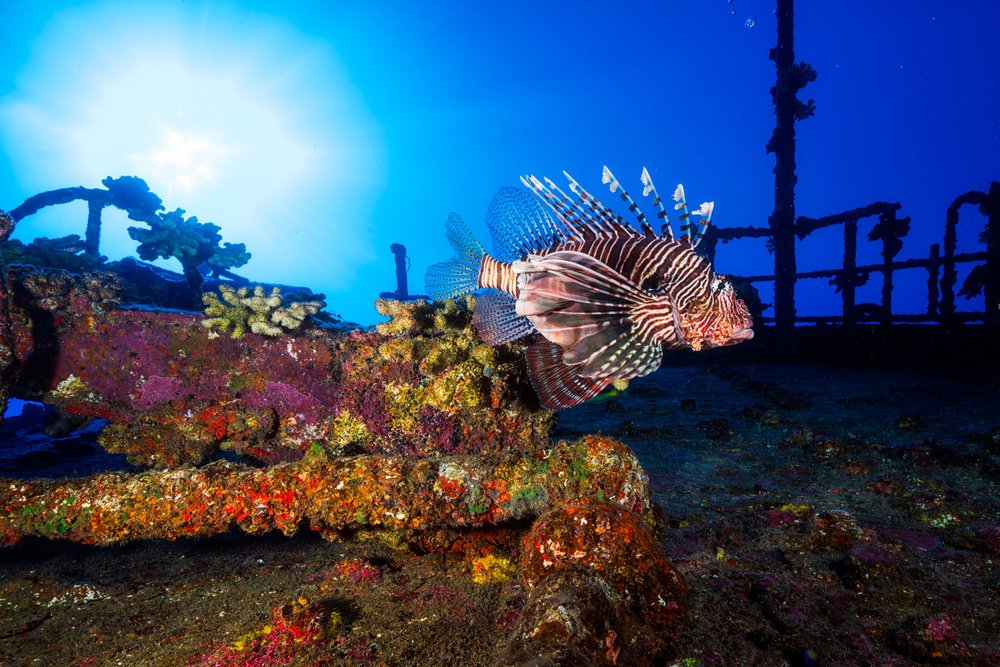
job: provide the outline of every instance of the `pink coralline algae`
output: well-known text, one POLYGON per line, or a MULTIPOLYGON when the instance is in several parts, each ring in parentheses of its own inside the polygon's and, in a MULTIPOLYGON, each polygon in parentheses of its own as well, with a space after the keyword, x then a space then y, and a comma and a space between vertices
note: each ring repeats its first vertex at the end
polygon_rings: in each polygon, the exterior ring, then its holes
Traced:
POLYGON ((516 349, 486 347, 477 337, 471 323, 470 304, 379 304, 394 319, 373 331, 346 332, 316 327, 279 338, 249 334, 238 340, 206 330, 199 314, 118 308, 121 283, 112 275, 11 271, 11 289, 15 298, 11 316, 15 354, 23 361, 8 394, 44 400, 74 415, 107 419, 115 426, 102 437, 108 450, 127 452, 131 463, 161 468, 201 464, 225 448, 268 462, 295 460, 316 445, 331 453, 398 453, 415 456, 538 448, 547 442, 553 421, 551 413, 536 406, 516 349), (274 429, 253 428, 265 414, 273 416, 274 429), (226 422, 202 428, 222 411, 226 422))
POLYGON ((931 639, 938 642, 955 638, 955 632, 945 618, 937 618, 929 621, 927 628, 929 632, 931 639))
POLYGON ((141 409, 148 410, 178 399, 184 390, 184 382, 174 377, 150 376, 138 388, 135 405, 141 409))

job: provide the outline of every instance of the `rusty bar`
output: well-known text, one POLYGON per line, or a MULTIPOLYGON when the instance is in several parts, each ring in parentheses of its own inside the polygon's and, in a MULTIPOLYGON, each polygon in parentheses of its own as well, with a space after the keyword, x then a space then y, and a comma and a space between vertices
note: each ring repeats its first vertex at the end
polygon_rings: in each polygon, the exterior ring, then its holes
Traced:
POLYGON ((928 303, 927 314, 929 318, 939 319, 939 314, 938 308, 939 302, 938 280, 940 269, 940 244, 935 243, 930 246, 930 252, 927 265, 928 277, 928 303))
POLYGON ((853 325, 855 320, 854 316, 857 278, 857 219, 847 219, 844 224, 844 258, 842 292, 843 313, 845 325, 853 325))
MULTIPOLYGON (((912 268, 926 268, 930 260, 923 258, 916 258, 890 263, 893 270, 912 268)), ((807 272, 797 273, 797 279, 832 277, 842 273, 843 269, 827 269, 807 272)), ((982 261, 986 259, 986 252, 976 252, 972 253, 961 253, 954 255, 953 259, 955 263, 982 261)), ((731 279, 743 282, 764 282, 774 280, 774 275, 740 276, 732 275, 731 279)), ((884 269, 884 264, 859 266, 855 269, 858 274, 878 272, 884 269)))
POLYGON ((819 218, 811 218, 801 215, 796 221, 796 234, 801 240, 816 230, 826 227, 844 223, 850 220, 858 221, 863 218, 882 214, 888 211, 895 211, 903 207, 901 203, 876 202, 866 206, 837 213, 819 218))
POLYGON ((957 236, 957 225, 959 218, 959 209, 966 204, 977 204, 982 205, 986 200, 986 194, 978 191, 969 191, 957 197, 948 207, 946 213, 942 266, 940 312, 943 323, 955 319, 955 286, 957 281, 956 258, 957 236))
POLYGON ((264 469, 220 461, 198 468, 138 473, 107 473, 85 478, 64 480, 0 479, 0 544, 13 544, 26 537, 37 536, 93 544, 116 544, 138 539, 174 539, 222 534, 234 528, 256 534, 278 529, 289 536, 306 526, 332 537, 347 529, 424 530, 477 527, 535 517, 561 503, 596 496, 644 517, 650 517, 647 477, 635 457, 622 443, 596 436, 587 436, 574 443, 561 442, 551 450, 494 456, 467 455, 425 459, 376 455, 333 458, 318 453, 293 464, 279 464, 264 469))

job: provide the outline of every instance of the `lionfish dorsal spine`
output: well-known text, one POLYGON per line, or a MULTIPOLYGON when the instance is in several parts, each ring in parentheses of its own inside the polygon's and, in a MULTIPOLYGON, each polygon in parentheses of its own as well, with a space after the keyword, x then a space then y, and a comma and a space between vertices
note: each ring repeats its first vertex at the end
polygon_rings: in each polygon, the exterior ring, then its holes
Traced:
POLYGON ((681 211, 680 219, 681 223, 681 237, 686 239, 693 248, 697 246, 704 236, 710 223, 714 207, 714 202, 703 202, 693 215, 699 216, 699 220, 695 223, 687 204, 685 191, 682 184, 678 184, 673 195, 675 210, 681 211))
POLYGON ((606 165, 602 168, 602 182, 610 187, 611 192, 614 193, 620 189, 620 197, 628 206, 629 211, 635 216, 637 221, 644 232, 650 227, 647 218, 636 203, 606 165))
POLYGON ((578 183, 567 174, 570 184, 570 190, 579 197, 584 206, 577 202, 548 178, 544 178, 544 183, 532 175, 522 176, 521 181, 547 206, 556 214, 563 242, 583 242, 588 234, 606 238, 638 235, 631 227, 588 193, 582 190, 578 191, 578 183))
POLYGON ((576 240, 583 240, 585 231, 593 225, 592 216, 550 179, 546 177, 544 180, 549 191, 557 197, 564 211, 563 219, 568 228, 570 236, 576 240))
POLYGON ((683 184, 678 183, 672 196, 675 211, 680 211, 679 219, 680 224, 680 236, 690 242, 691 238, 691 217, 687 202, 683 184))
POLYGON ((703 238, 710 224, 714 208, 714 202, 703 202, 694 214, 700 216, 698 224, 691 238, 691 243, 692 247, 696 247, 703 238))
POLYGON ((641 181, 643 185, 643 197, 653 196, 653 204, 658 208, 657 217, 661 222, 661 230, 660 235, 671 241, 674 240, 674 234, 666 208, 663 205, 662 199, 657 191, 652 179, 646 167, 643 167, 641 175, 641 181))
POLYGON ((614 214, 614 212, 592 195, 575 180, 568 172, 564 171, 563 173, 569 184, 570 191, 577 195, 582 203, 589 208, 592 214, 597 216, 602 224, 611 230, 619 231, 622 225, 620 217, 614 214))
POLYGON ((531 189, 540 200, 556 214, 556 223, 562 242, 579 241, 583 239, 583 235, 577 228, 572 211, 568 209, 562 200, 548 186, 533 175, 521 176, 521 182, 531 189))

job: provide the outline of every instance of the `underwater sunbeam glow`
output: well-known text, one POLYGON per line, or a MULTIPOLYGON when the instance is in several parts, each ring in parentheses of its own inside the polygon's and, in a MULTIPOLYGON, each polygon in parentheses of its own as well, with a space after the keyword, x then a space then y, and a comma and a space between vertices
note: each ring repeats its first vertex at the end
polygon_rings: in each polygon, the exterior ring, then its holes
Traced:
MULTIPOLYGON (((244 270, 259 279, 306 285, 332 295, 349 285, 354 269, 372 256, 367 225, 378 183, 382 149, 379 132, 330 47, 277 20, 213 3, 145 3, 103 2, 59 12, 49 24, 20 71, 15 89, 0 101, 0 134, 17 183, 16 202, 6 190, 2 206, 12 208, 36 192, 76 185, 98 187, 104 176, 136 175, 145 179, 169 209, 180 207, 203 220, 218 224, 226 241, 246 243, 254 258, 244 270), (321 235, 338 239, 336 249, 308 242, 321 235)), ((28 218, 18 228, 19 239, 83 232, 84 222, 69 208, 28 218)), ((105 224, 101 251, 113 259, 136 251, 122 224, 105 224)))

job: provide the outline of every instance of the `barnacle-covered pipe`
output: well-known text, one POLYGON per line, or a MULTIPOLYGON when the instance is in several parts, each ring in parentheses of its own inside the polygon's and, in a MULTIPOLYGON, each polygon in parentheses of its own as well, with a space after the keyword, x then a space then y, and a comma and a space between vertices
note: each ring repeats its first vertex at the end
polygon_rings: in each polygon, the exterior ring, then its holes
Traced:
POLYGON ((454 527, 475 527, 534 517, 561 503, 582 499, 613 503, 630 512, 649 517, 649 496, 646 476, 631 451, 618 441, 589 435, 574 443, 561 442, 551 450, 498 456, 453 456, 434 460, 387 456, 329 457, 317 452, 298 462, 261 469, 220 461, 201 468, 131 474, 110 473, 74 480, 0 480, 0 543, 11 544, 31 535, 95 544, 112 544, 138 539, 172 539, 219 534, 236 527, 253 534, 277 529, 290 536, 306 525, 332 538, 342 530, 369 529, 418 531, 454 527))

